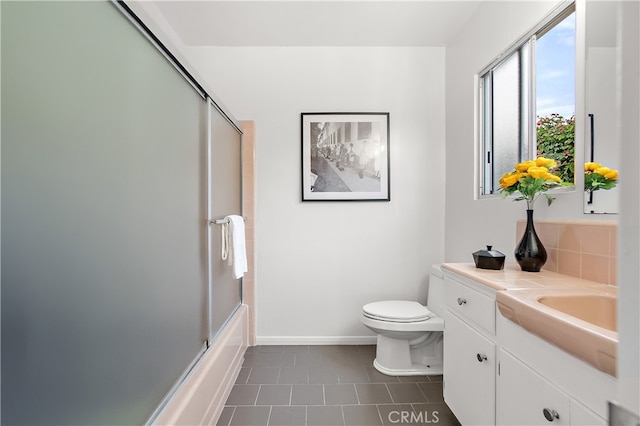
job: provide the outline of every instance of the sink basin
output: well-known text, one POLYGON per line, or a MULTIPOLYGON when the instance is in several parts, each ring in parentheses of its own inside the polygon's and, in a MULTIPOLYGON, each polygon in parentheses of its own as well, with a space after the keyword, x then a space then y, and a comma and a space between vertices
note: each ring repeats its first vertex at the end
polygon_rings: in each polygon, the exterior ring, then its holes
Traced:
POLYGON ((617 298, 605 292, 582 289, 539 288, 535 289, 519 289, 498 291, 496 295, 499 311, 505 318, 521 326, 526 330, 608 374, 615 377, 616 371, 618 338, 616 314, 617 298))
POLYGON ((551 308, 608 330, 617 331, 617 298, 606 295, 554 295, 550 296, 546 295, 538 298, 538 302, 551 308))

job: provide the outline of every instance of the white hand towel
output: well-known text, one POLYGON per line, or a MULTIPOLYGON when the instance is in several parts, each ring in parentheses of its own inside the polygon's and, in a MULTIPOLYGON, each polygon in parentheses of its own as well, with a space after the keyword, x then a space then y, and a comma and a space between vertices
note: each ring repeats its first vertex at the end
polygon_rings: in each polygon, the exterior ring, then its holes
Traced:
POLYGON ((244 273, 248 271, 247 262, 245 236, 244 220, 241 216, 231 215, 226 217, 229 221, 228 226, 229 238, 229 242, 228 246, 229 250, 229 263, 232 267, 232 273, 234 280, 243 277, 244 273))

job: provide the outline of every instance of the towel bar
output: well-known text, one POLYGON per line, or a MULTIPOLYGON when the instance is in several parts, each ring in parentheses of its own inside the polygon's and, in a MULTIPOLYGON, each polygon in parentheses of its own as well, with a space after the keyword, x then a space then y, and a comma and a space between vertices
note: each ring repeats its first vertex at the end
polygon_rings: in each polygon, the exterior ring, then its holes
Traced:
MULTIPOLYGON (((219 225, 229 223, 229 219, 227 218, 222 219, 210 220, 209 219, 209 224, 217 224, 219 225)), ((246 221, 246 217, 244 216, 242 216, 243 220, 246 221)))

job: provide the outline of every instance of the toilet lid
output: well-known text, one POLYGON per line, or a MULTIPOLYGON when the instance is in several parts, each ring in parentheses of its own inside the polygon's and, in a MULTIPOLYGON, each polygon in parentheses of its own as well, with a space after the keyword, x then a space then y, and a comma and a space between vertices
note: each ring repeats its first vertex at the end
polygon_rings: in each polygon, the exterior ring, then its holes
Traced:
POLYGON ((367 304, 363 308, 363 312, 368 318, 397 322, 416 322, 423 321, 436 316, 424 306, 417 302, 413 301, 381 301, 367 304))

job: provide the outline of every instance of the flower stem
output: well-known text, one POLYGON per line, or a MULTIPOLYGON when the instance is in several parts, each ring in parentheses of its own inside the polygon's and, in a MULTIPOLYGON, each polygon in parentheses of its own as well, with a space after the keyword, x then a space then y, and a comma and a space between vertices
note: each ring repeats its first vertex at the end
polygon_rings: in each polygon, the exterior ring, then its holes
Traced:
POLYGON ((533 208, 533 204, 536 198, 532 199, 527 198, 526 200, 527 204, 527 210, 532 210, 533 208))

